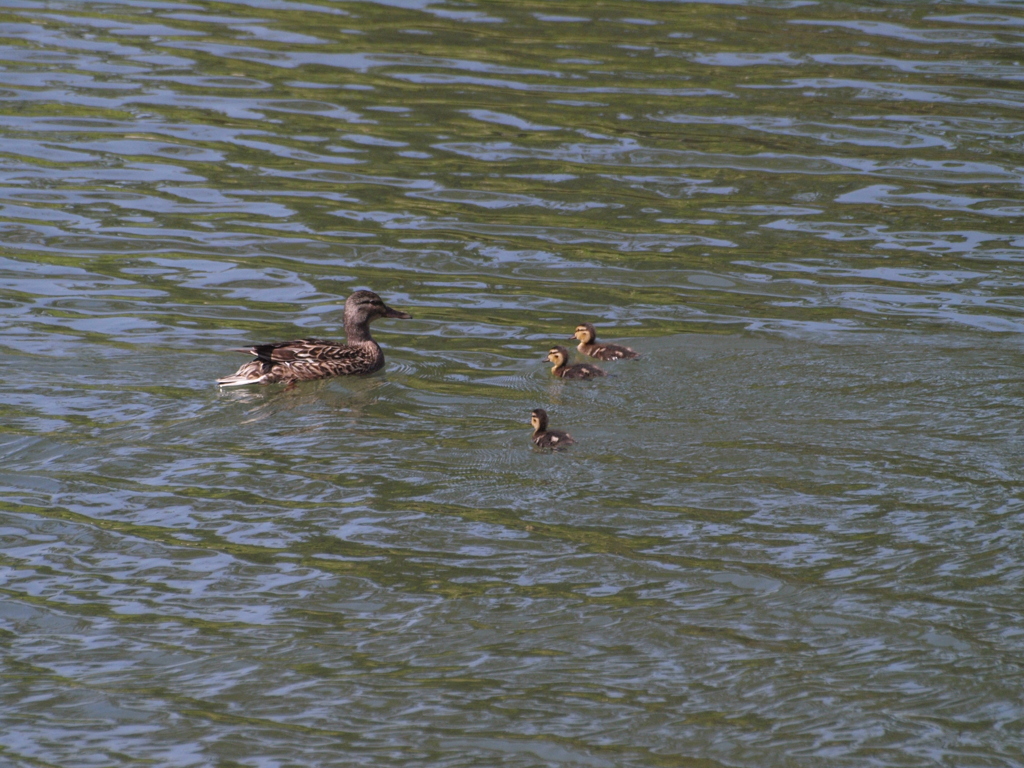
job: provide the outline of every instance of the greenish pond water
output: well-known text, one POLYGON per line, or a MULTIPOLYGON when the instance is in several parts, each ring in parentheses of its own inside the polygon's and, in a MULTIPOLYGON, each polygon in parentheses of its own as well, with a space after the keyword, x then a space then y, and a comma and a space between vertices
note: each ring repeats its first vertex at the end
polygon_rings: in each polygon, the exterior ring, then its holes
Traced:
POLYGON ((1017 2, 480 2, 280 0, 6 0, 0 7, 0 756, 2 766, 431 766, 749 767, 786 766, 1019 766, 1024 764, 1024 289, 1024 4, 1017 2), (305 336, 340 337, 343 300, 366 287, 415 318, 375 324, 388 367, 372 377, 219 392, 213 382, 247 360, 232 347, 305 336), (639 361, 603 363, 613 375, 595 382, 555 381, 542 357, 583 321, 644 354, 639 361), (531 449, 529 416, 537 406, 578 442, 557 455, 531 449))

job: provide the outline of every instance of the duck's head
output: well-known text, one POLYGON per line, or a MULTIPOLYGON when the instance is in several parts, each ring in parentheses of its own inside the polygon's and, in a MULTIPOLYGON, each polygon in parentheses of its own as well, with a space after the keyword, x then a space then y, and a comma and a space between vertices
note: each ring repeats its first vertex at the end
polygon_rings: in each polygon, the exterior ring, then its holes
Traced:
POLYGON ((568 351, 565 347, 559 346, 554 346, 549 351, 547 355, 546 360, 554 364, 556 368, 560 367, 566 364, 569 358, 568 351))
POLYGON ((592 323, 582 323, 576 327, 574 334, 571 338, 578 339, 582 344, 592 344, 596 337, 596 332, 592 323))
POLYGON ((535 433, 544 431, 547 428, 548 420, 547 412, 543 409, 539 408, 532 411, 530 424, 533 428, 535 433))
POLYGON ((388 307, 376 293, 366 290, 362 290, 352 293, 346 300, 344 313, 346 325, 353 321, 357 323, 367 323, 378 318, 410 319, 412 316, 408 313, 388 307))

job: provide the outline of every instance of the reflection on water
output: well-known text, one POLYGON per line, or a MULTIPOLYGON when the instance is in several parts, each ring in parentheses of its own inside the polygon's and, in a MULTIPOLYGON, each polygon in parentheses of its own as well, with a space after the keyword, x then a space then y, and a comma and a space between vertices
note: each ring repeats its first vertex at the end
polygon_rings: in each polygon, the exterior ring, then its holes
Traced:
POLYGON ((1024 22, 1015 3, 678 2, 547 3, 203 2, 18 0, 0 7, 0 320, 3 324, 0 513, 4 707, 0 709, 0 752, 13 765, 574 765, 1019 764, 1020 743, 1022 433, 1021 160, 1024 22), (218 393, 212 381, 242 361, 233 346, 303 336, 340 337, 343 299, 367 286, 417 319, 375 327, 389 366, 376 376, 218 393), (596 382, 555 381, 541 358, 584 320, 644 354, 596 382), (540 406, 579 443, 559 455, 531 451, 529 413, 540 406))

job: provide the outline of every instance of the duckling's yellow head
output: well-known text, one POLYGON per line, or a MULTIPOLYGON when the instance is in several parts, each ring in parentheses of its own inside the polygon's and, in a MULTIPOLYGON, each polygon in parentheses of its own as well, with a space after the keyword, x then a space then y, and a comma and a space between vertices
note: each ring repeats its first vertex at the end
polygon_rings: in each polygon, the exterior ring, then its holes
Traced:
POLYGON ((560 367, 566 364, 568 360, 568 352, 563 346, 555 346, 549 350, 547 357, 548 361, 554 364, 555 367, 560 367))
POLYGON ((594 326, 590 323, 582 323, 576 327, 574 334, 572 338, 578 339, 582 344, 590 344, 596 339, 596 332, 594 326))

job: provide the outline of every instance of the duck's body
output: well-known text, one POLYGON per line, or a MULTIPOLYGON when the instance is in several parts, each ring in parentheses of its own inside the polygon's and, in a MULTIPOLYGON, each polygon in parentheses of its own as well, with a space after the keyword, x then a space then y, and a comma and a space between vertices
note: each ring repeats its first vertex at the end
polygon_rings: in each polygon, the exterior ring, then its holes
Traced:
POLYGON ((255 355, 256 359, 241 366, 237 372, 231 376, 218 379, 220 386, 234 386, 304 381, 340 375, 369 374, 381 369, 384 365, 384 356, 379 346, 374 341, 351 344, 329 340, 312 338, 260 345, 235 350, 255 355))
POLYGON ((535 409, 531 415, 531 424, 534 429, 532 442, 540 448, 549 448, 553 450, 559 450, 564 447, 574 444, 575 440, 566 432, 557 430, 547 430, 548 418, 545 409, 535 409))
POLYGON ((346 299, 344 320, 347 339, 346 343, 315 338, 257 345, 237 350, 255 355, 256 359, 241 366, 235 374, 216 380, 221 387, 255 384, 290 383, 343 375, 362 375, 374 373, 384 367, 385 361, 382 350, 370 334, 369 325, 373 320, 382 317, 408 319, 412 315, 387 307, 377 294, 369 291, 357 291, 346 299))
POLYGON ((639 353, 626 346, 612 344, 596 343, 596 328, 590 323, 582 323, 576 327, 575 332, 572 338, 580 340, 577 348, 580 353, 600 360, 634 359, 640 357, 639 353))
POLYGON ((546 360, 553 363, 552 374, 557 377, 567 379, 589 379, 607 376, 604 370, 594 365, 587 363, 568 365, 569 354, 567 348, 560 346, 556 346, 549 350, 546 360))

